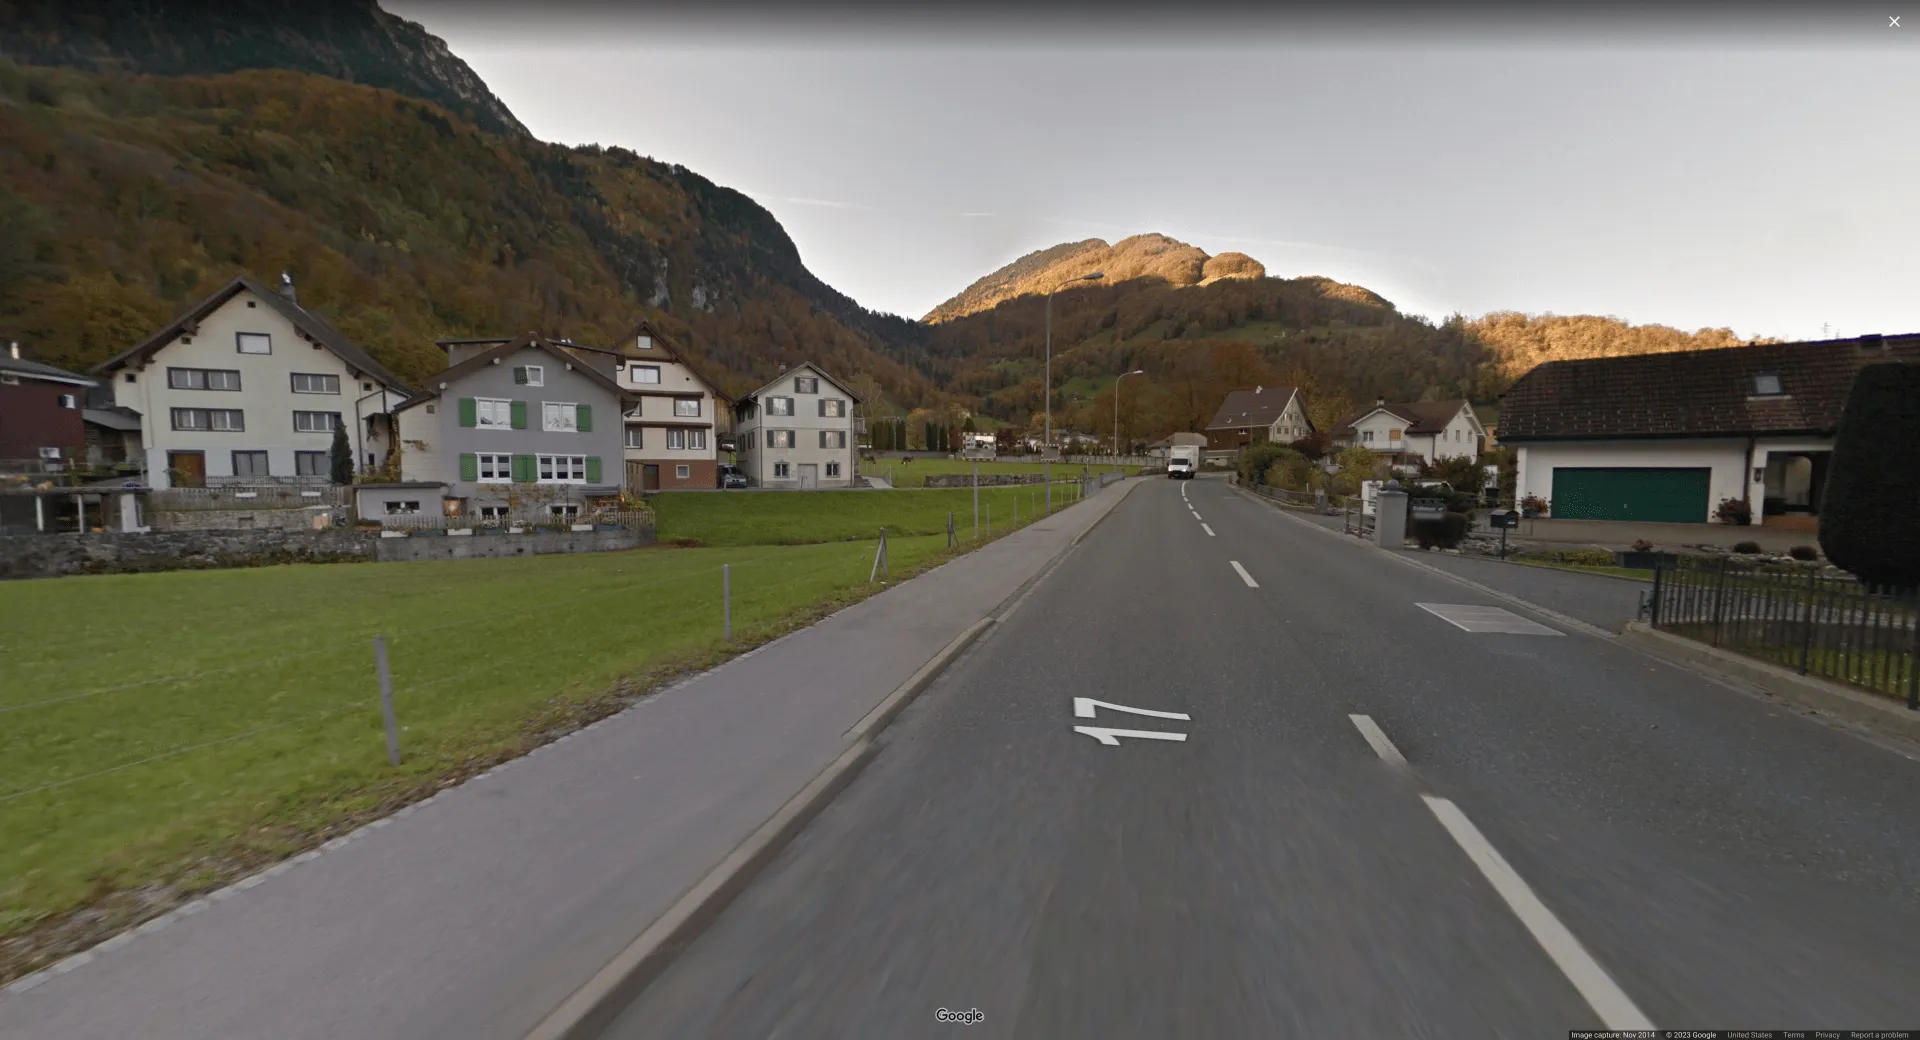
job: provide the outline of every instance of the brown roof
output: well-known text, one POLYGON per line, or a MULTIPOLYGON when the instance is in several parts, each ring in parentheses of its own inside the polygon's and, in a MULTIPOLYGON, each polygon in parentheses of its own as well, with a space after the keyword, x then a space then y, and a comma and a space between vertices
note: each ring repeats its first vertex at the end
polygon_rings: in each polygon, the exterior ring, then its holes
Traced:
POLYGON ((115 371, 136 356, 143 365, 179 335, 186 333, 243 290, 251 292, 291 322, 312 340, 334 353, 354 369, 373 376, 385 385, 405 392, 408 387, 361 348, 319 316, 301 307, 293 301, 245 276, 234 279, 145 340, 91 370, 95 375, 115 371))
POLYGON ((1889 338, 1871 337, 1553 362, 1531 369, 1503 395, 1499 432, 1502 443, 1562 439, 1655 437, 1700 437, 1794 434, 1828 435, 1835 431, 1858 369, 1869 363, 1892 361, 1920 362, 1920 333, 1889 338), (1758 394, 1755 376, 1777 376, 1780 394, 1758 394))
POLYGON ((1263 386, 1248 390, 1236 390, 1228 393, 1206 429, 1234 429, 1254 427, 1269 427, 1279 418, 1297 392, 1294 386, 1263 386))
POLYGON ((1429 435, 1442 431, 1469 403, 1465 398, 1426 402, 1403 402, 1379 404, 1362 409, 1341 420, 1332 434, 1337 438, 1351 434, 1356 423, 1377 411, 1384 410, 1408 423, 1404 432, 1408 435, 1429 435))
POLYGON ((500 345, 476 355, 429 378, 427 387, 404 401, 394 409, 396 413, 441 396, 443 383, 449 391, 460 379, 493 363, 497 359, 530 347, 541 350, 606 387, 624 402, 633 399, 632 395, 621 387, 609 376, 569 351, 569 347, 529 332, 510 340, 500 341, 500 345))

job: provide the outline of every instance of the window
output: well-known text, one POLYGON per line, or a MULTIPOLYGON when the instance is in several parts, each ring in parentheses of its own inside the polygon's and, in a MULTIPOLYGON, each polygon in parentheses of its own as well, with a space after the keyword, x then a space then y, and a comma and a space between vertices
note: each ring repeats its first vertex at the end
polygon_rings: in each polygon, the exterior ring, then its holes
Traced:
POLYGON ((1393 429, 1389 431, 1389 442, 1397 442, 1403 439, 1404 430, 1400 429, 1393 429))
POLYGON ((690 466, 686 464, 681 464, 676 466, 676 479, 690 479, 690 466))
POLYGON ((135 373, 129 372, 124 374, 124 382, 131 384, 137 381, 135 373))
POLYGON ((639 449, 644 447, 643 438, 643 427, 630 426, 625 429, 625 447, 639 449))
POLYGON ((819 416, 824 417, 837 418, 846 416, 846 401, 839 399, 822 399, 819 403, 819 416))
POLYGON ((418 515, 421 510, 419 501, 389 501, 385 503, 385 514, 391 516, 410 515, 418 515))
POLYGON ((578 428, 577 418, 578 410, 574 403, 566 402, 543 402, 543 429, 548 432, 577 432, 578 428))
POLYGON ((668 450, 684 450, 687 446, 686 429, 669 428, 666 432, 667 446, 668 450))
POLYGON ((576 504, 553 504, 549 506, 550 515, 556 518, 565 518, 570 519, 577 518, 580 513, 580 506, 576 504))
POLYGON ((507 400, 480 398, 476 400, 476 428, 511 429, 511 402, 507 400))
POLYGON ((1372 442, 1374 439, 1374 431, 1366 430, 1361 432, 1361 438, 1363 442, 1372 442))
POLYGON ((516 366, 513 371, 515 384, 539 387, 544 385, 543 365, 516 366))
POLYGON ((271 354, 271 339, 269 334, 240 332, 236 334, 237 347, 238 353, 263 355, 271 354))
POLYGON ((234 409, 171 408, 172 425, 175 430, 233 432, 244 432, 243 411, 234 409))
POLYGON ((630 365, 628 369, 630 383, 638 384, 661 384, 661 368, 656 365, 630 365))
POLYGON ((768 429, 766 433, 766 443, 768 448, 794 448, 794 441, 795 431, 789 430, 774 430, 768 429))
POLYGON ((679 417, 699 417, 701 413, 701 401, 697 398, 676 398, 674 402, 674 416, 679 417))
POLYGON ((484 505, 478 508, 479 516, 483 519, 501 520, 506 518, 508 513, 508 507, 499 505, 488 506, 484 505))
POLYGON ((841 464, 837 462, 827 462, 825 468, 825 475, 829 477, 836 477, 840 475, 841 469, 841 464))
POLYGON ((75 394, 60 394, 58 398, 58 406, 63 409, 72 410, 77 408, 77 399, 75 394))
POLYGON ((267 451, 234 451, 232 455, 232 472, 235 477, 263 477, 269 475, 267 451))
POLYGON ((544 456, 538 456, 537 463, 538 481, 542 483, 585 483, 587 478, 586 473, 586 458, 582 456, 544 456))
POLYGON ((317 451, 297 451, 295 455, 295 471, 297 476, 308 477, 325 477, 330 475, 330 461, 328 453, 317 451))
POLYGON ((692 450, 704 450, 707 446, 707 430, 689 430, 688 435, 688 442, 687 447, 692 450))
POLYGON ((291 373, 291 392, 298 394, 325 394, 338 395, 341 391, 340 379, 339 375, 299 373, 291 373))
POLYGON ((483 454, 476 454, 477 466, 477 481, 488 483, 506 483, 511 481, 511 456, 507 454, 483 454))
POLYGON ((792 397, 768 397, 766 401, 766 408, 768 416, 790 416, 794 414, 792 397))
POLYGON ((775 477, 780 478, 786 478, 789 474, 789 464, 785 462, 780 462, 775 464, 775 477))
POLYGON ((847 431, 837 431, 821 430, 819 434, 820 448, 844 448, 846 444, 847 431))
POLYGON ((216 370, 185 368, 168 368, 168 386, 174 389, 239 391, 241 387, 240 374, 237 370, 216 370))
POLYGON ((818 394, 818 378, 801 376, 794 379, 794 389, 797 394, 818 394))
POLYGON ((1755 374, 1752 378, 1754 395, 1761 396, 1781 395, 1783 391, 1780 375, 1769 373, 1755 374))
POLYGON ((295 431, 306 433, 332 433, 340 424, 340 414, 333 412, 305 411, 295 411, 293 414, 295 431))
POLYGON ((637 337, 637 349, 648 350, 652 348, 651 337, 646 335, 641 335, 637 337))

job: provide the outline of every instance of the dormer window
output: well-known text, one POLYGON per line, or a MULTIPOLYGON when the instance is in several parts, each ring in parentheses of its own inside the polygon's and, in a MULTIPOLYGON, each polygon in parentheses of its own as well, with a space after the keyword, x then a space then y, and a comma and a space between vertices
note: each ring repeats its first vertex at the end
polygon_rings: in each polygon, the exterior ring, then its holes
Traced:
POLYGON ((652 348, 651 337, 646 335, 641 335, 637 337, 637 349, 644 350, 649 350, 652 348))
POLYGON ((1760 373, 1752 376, 1752 393, 1756 396, 1778 396, 1784 393, 1779 375, 1771 373, 1760 373))

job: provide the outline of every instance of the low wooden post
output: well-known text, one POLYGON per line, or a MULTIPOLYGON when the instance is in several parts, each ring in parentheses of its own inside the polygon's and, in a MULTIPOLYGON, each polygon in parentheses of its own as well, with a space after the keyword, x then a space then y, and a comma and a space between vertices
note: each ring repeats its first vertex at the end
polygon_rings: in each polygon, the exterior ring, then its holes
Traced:
POLYGON ((724 636, 727 641, 731 642, 730 589, 730 564, 723 564, 723 614, 724 636))
POLYGON ((388 655, 383 636, 377 635, 373 639, 388 753, 390 765, 396 767, 401 763, 388 655))

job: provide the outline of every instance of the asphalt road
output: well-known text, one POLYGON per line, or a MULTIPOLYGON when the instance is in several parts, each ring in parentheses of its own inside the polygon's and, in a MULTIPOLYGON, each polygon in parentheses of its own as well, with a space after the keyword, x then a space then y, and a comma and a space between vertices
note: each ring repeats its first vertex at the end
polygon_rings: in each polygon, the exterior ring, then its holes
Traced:
POLYGON ((1920 763, 1590 635, 1469 631, 1418 605, 1512 607, 1360 544, 1310 529, 1211 480, 1153 482, 1133 492, 1014 612, 893 723, 877 759, 612 1026, 611 1038, 992 1036, 1555 1037, 1587 1027, 1892 1029, 1920 1025, 1920 763), (1184 734, 1184 740, 1115 736, 1112 747, 1075 726, 1184 734), (1192 717, 1184 720, 1095 708, 1078 718, 1075 697, 1192 717), (1385 757, 1351 716, 1367 717, 1403 763, 1385 757), (938 1021, 939 1010, 979 1012, 971 1028, 938 1021))

